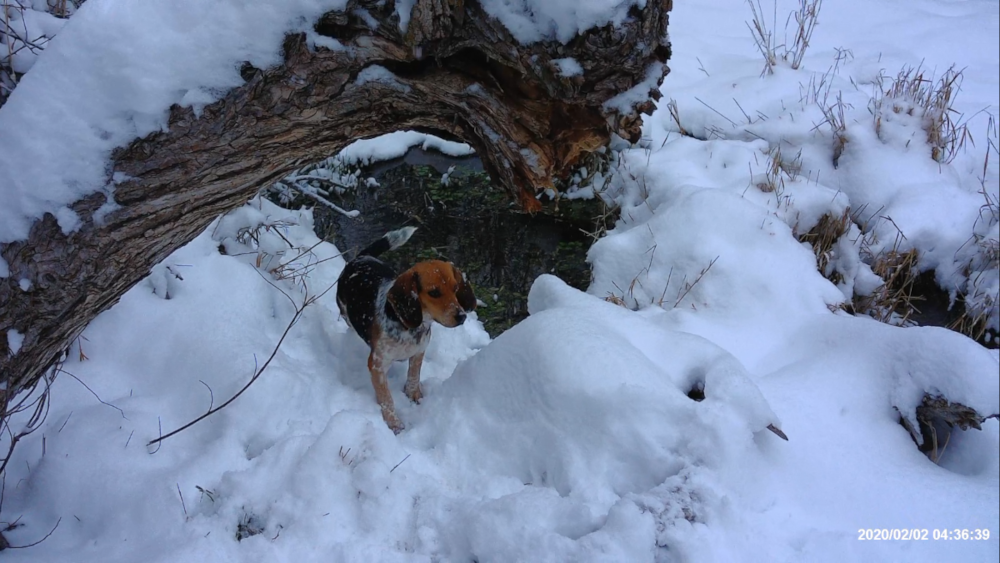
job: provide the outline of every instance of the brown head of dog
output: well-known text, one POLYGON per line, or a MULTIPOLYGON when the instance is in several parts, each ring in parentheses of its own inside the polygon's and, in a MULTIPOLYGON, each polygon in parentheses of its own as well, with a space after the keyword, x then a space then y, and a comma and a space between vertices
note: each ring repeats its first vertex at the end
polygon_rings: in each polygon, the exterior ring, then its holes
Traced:
POLYGON ((468 313, 476 309, 476 298, 463 273, 451 263, 438 260, 431 260, 418 263, 398 276, 387 294, 387 299, 402 324, 409 330, 415 329, 425 322, 435 321, 446 327, 455 327, 464 323, 468 313))

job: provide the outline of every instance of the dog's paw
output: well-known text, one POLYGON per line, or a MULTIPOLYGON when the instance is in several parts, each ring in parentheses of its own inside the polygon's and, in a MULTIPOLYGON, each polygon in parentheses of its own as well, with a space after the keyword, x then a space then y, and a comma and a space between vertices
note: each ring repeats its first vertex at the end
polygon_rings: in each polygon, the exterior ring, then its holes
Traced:
POLYGON ((423 397, 422 388, 419 383, 413 386, 407 385, 404 386, 404 394, 413 402, 419 404, 423 397))
POLYGON ((393 432, 393 433, 398 435, 405 428, 403 424, 395 413, 394 409, 391 410, 383 408, 382 411, 383 418, 387 425, 393 432))

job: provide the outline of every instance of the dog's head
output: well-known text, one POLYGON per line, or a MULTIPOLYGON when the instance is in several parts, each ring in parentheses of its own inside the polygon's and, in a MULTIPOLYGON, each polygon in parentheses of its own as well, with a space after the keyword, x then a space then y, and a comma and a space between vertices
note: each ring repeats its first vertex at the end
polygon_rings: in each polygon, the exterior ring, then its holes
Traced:
POLYGON ((404 326, 409 329, 417 327, 426 319, 431 319, 447 327, 455 327, 464 323, 467 313, 476 309, 476 298, 463 273, 451 263, 437 260, 432 260, 419 263, 397 277, 387 296, 388 301, 404 326))

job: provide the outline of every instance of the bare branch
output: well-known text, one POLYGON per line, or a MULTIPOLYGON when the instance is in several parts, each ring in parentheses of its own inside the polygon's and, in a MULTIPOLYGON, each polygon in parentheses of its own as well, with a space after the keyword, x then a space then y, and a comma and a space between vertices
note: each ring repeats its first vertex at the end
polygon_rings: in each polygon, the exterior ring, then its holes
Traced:
POLYGON ((32 543, 20 546, 16 546, 10 545, 6 546, 6 549, 22 549, 36 546, 40 544, 50 537, 55 531, 58 527, 61 522, 61 516, 54 526, 45 536, 38 540, 32 543))
POLYGON ((128 417, 125 415, 123 410, 115 405, 107 402, 100 398, 100 396, 77 376, 72 373, 67 371, 60 366, 57 370, 58 373, 66 374, 74 379, 90 392, 100 403, 117 410, 121 414, 122 418, 128 420, 128 417))

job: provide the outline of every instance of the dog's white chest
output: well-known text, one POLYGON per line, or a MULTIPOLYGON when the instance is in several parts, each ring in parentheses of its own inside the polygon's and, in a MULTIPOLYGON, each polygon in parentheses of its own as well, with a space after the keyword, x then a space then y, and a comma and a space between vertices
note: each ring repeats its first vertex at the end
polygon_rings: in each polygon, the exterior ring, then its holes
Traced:
POLYGON ((384 359, 391 361, 405 360, 425 351, 430 341, 431 327, 430 323, 425 323, 413 331, 405 330, 387 330, 386 338, 379 339, 378 346, 384 359))

